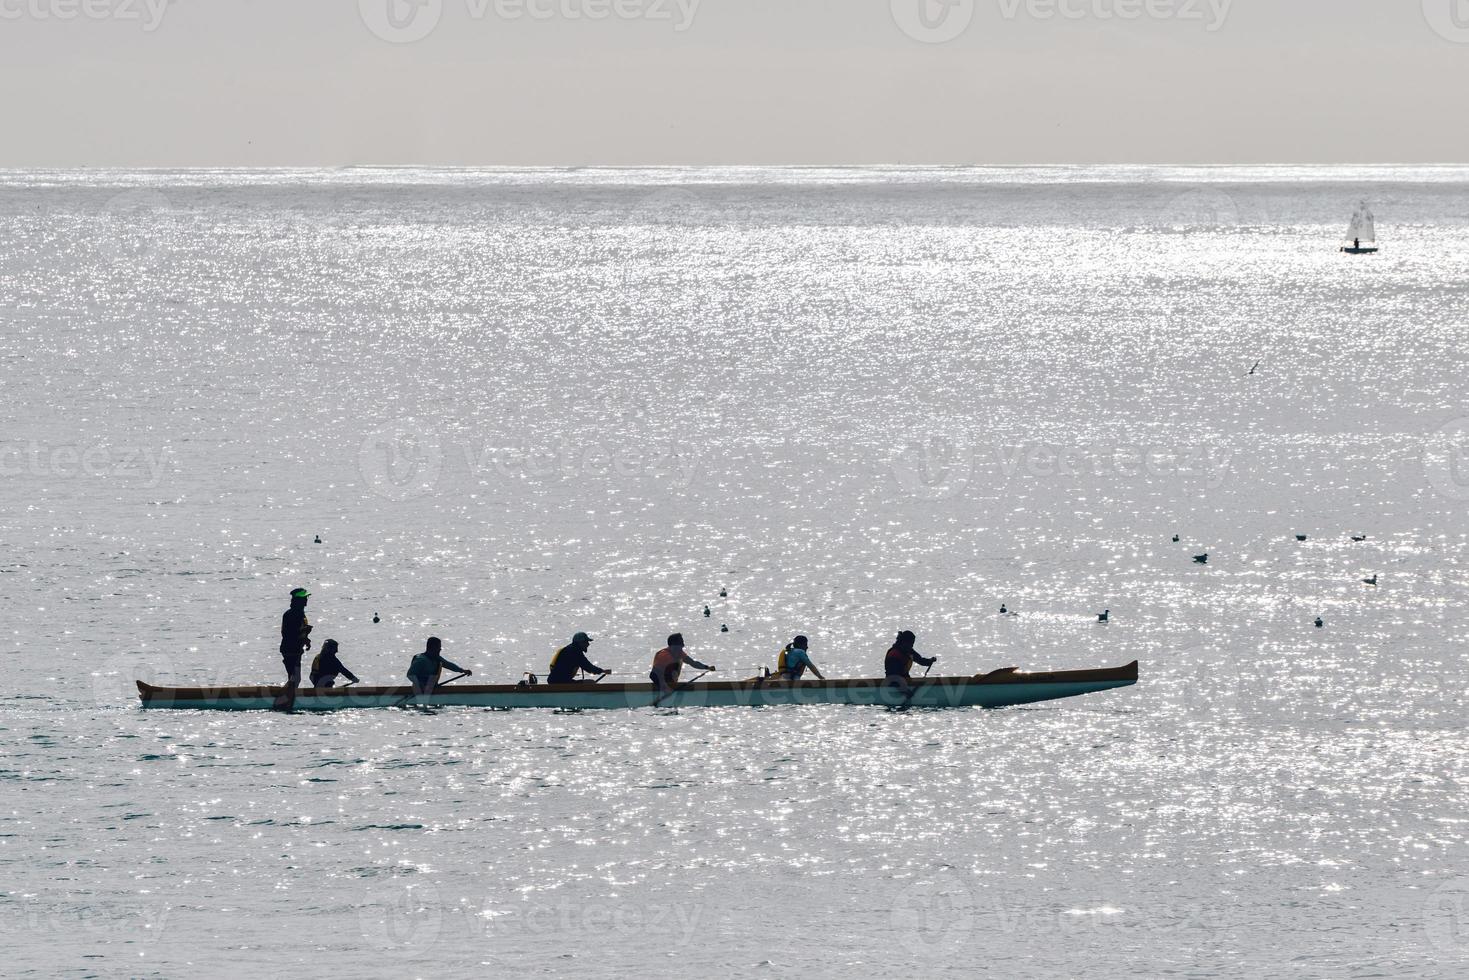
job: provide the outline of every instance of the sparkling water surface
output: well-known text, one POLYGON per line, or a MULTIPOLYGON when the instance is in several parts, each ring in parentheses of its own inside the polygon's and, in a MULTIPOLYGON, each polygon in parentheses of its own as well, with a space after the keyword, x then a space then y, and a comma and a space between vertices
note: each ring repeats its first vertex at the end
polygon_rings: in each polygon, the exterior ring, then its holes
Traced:
POLYGON ((1469 750, 1464 746, 1469 509, 1469 168, 782 169, 778 170, 0 172, 0 629, 12 683, 0 700, 0 926, 7 976, 368 975, 912 976, 1461 977, 1469 970, 1469 750), (672 628, 727 677, 749 676, 797 631, 831 674, 874 674, 892 632, 912 627, 940 673, 1110 666, 1141 660, 1138 686, 1024 709, 893 712, 837 706, 565 713, 442 708, 308 714, 141 712, 132 683, 275 682, 278 618, 294 586, 310 587, 316 628, 368 682, 394 683, 430 633, 479 678, 511 681, 586 628, 595 661, 634 681, 672 628), (1365 197, 1377 214, 1381 253, 1355 258, 1335 251, 1354 206, 1365 197))

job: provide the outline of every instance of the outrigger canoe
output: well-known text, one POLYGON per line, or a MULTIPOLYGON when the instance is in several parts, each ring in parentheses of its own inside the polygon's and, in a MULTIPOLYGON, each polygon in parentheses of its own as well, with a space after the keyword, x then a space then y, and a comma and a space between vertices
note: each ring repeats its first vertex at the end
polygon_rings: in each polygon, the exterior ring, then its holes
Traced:
MULTIPOLYGON (((911 693, 887 685, 880 679, 811 679, 793 683, 769 678, 727 682, 683 683, 661 697, 651 684, 584 683, 555 685, 443 685, 432 694, 412 696, 409 686, 387 687, 299 688, 294 699, 294 710, 327 710, 394 706, 398 705, 585 709, 710 706, 768 706, 798 704, 837 704, 924 708, 979 706, 1002 707, 1070 697, 1132 685, 1138 680, 1138 662, 1118 668, 1029 673, 1007 668, 968 677, 915 678, 911 693)), ((143 708, 270 710, 282 692, 281 687, 159 688, 139 680, 137 684, 143 708)))

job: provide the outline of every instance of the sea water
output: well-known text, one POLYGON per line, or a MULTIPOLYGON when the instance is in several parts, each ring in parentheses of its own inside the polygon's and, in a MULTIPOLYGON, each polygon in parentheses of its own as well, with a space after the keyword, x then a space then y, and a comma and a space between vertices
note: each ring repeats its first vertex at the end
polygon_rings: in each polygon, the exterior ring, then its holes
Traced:
POLYGON ((6 976, 366 975, 1459 977, 1469 970, 1465 603, 1469 590, 1469 169, 1383 168, 0 172, 0 625, 8 682, 0 701, 0 943, 6 976), (672 629, 724 679, 754 675, 798 631, 829 676, 873 675, 894 632, 910 627, 940 674, 1141 664, 1136 687, 1017 709, 901 712, 840 706, 582 712, 407 709, 314 714, 142 712, 133 684, 278 683, 278 620, 294 587, 310 588, 314 630, 368 683, 396 683, 429 634, 486 682, 544 672, 553 649, 586 629, 593 661, 637 682, 672 629), (1355 258, 1336 251, 1361 199, 1376 211, 1381 253, 1355 258))

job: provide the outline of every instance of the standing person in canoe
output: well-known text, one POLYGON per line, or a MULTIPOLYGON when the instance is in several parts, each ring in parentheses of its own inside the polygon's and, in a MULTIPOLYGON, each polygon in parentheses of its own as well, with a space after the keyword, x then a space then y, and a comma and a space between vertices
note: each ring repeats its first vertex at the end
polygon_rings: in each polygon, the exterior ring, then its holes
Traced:
POLYGON ((650 677, 655 687, 660 694, 668 692, 678 683, 678 679, 684 664, 705 671, 715 671, 716 667, 699 662, 687 654, 684 648, 684 640, 680 632, 668 636, 667 646, 656 653, 654 659, 650 677))
POLYGON ((810 657, 808 650, 809 639, 803 635, 798 635, 782 650, 778 662, 778 677, 792 681, 800 680, 804 673, 809 669, 820 681, 825 679, 810 657))
POLYGON ((311 647, 310 634, 312 627, 306 616, 306 606, 310 594, 305 588, 297 588, 290 593, 290 607, 282 616, 280 650, 287 677, 285 693, 292 698, 301 678, 301 660, 305 650, 311 647))
POLYGON ((443 657, 441 653, 442 641, 436 637, 430 637, 427 641, 425 651, 413 657, 407 673, 415 695, 432 694, 442 672, 445 668, 467 676, 472 675, 472 671, 462 668, 443 657))
POLYGON ((546 683, 553 684, 578 683, 577 673, 581 672, 589 675, 604 676, 612 672, 596 666, 589 661, 587 654, 592 639, 584 632, 577 632, 573 637, 571 643, 557 650, 551 661, 546 683))
POLYGON ((329 639, 324 642, 320 651, 312 661, 309 677, 313 688, 334 688, 337 677, 345 676, 353 683, 359 682, 359 678, 348 669, 339 659, 339 643, 334 639, 329 639))
POLYGON ((930 668, 936 662, 937 657, 927 658, 917 653, 915 649, 916 635, 911 631, 904 630, 898 634, 893 645, 887 652, 885 658, 885 675, 887 685, 907 691, 912 690, 911 671, 914 663, 930 668))

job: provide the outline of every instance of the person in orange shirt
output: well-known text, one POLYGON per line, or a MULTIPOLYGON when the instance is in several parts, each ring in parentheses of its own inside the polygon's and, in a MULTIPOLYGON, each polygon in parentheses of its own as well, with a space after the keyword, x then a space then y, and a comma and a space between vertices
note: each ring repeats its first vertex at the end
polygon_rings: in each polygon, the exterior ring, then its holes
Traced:
POLYGON ((699 662, 688 655, 684 648, 684 639, 680 633, 674 633, 668 637, 667 646, 656 653, 654 659, 650 677, 655 687, 661 693, 671 690, 677 683, 684 664, 705 671, 715 671, 717 667, 699 662))

